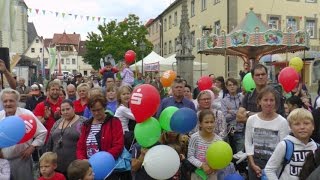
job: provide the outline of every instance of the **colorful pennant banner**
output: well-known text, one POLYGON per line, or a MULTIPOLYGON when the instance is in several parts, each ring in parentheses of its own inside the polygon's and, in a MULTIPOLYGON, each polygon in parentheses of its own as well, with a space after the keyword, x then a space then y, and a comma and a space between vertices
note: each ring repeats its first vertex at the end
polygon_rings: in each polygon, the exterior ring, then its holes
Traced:
POLYGON ((55 14, 56 17, 59 17, 60 14, 62 17, 63 18, 65 18, 66 15, 74 17, 75 21, 79 16, 82 21, 83 17, 86 17, 86 19, 88 22, 90 18, 92 21, 96 21, 100 22, 101 19, 103 19, 104 24, 106 20, 106 17, 96 16, 87 16, 76 14, 67 13, 63 12, 57 12, 45 10, 36 9, 28 8, 28 11, 30 15, 34 10, 38 16, 39 15, 41 15, 41 13, 39 14, 39 11, 42 12, 42 15, 46 15, 47 12, 47 15, 49 11, 50 14, 55 14))

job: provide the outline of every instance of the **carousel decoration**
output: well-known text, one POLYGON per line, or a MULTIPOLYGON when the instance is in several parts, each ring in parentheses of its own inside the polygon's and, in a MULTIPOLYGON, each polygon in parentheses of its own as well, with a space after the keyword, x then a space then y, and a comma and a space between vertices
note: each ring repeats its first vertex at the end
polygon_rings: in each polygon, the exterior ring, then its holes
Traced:
POLYGON ((211 55, 237 56, 242 58, 244 61, 253 60, 257 63, 261 57, 268 54, 273 54, 290 53, 307 50, 309 49, 309 36, 307 32, 303 31, 299 31, 293 32, 291 27, 287 28, 287 32, 282 32, 281 30, 269 28, 261 19, 257 17, 252 8, 251 8, 245 19, 231 32, 227 34, 222 30, 220 35, 214 34, 210 34, 210 32, 206 30, 201 38, 197 40, 197 45, 198 53, 202 54, 211 55))

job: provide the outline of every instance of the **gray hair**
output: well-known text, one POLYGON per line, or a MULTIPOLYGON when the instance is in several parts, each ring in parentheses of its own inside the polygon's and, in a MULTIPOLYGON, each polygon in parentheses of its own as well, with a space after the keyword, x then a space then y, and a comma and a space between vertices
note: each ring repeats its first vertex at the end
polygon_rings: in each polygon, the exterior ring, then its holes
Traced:
POLYGON ((20 99, 20 93, 16 90, 10 88, 6 88, 2 90, 1 89, 0 96, 2 102, 3 100, 3 95, 6 94, 12 94, 16 95, 16 99, 18 103, 20 99))

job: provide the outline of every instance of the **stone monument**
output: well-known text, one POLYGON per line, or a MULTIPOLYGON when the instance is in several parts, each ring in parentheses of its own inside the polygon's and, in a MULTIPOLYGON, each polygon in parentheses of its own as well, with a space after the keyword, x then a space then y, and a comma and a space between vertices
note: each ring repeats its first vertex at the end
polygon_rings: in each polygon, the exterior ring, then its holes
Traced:
POLYGON ((177 36, 176 51, 176 57, 175 57, 177 61, 177 74, 179 75, 187 81, 189 85, 193 86, 193 64, 195 56, 192 55, 193 46, 192 43, 192 36, 190 32, 187 4, 187 0, 183 0, 182 5, 182 10, 180 28, 180 32, 178 38, 177 36))

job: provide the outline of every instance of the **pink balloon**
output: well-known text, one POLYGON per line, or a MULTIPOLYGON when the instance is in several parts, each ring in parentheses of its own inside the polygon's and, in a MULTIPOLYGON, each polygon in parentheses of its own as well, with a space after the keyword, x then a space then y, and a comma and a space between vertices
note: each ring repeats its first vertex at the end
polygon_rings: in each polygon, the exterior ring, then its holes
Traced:
POLYGON ((198 86, 201 92, 203 90, 211 89, 213 84, 212 80, 213 79, 208 76, 202 76, 198 81, 198 86))
POLYGON ((143 84, 138 86, 134 88, 129 104, 130 102, 130 108, 134 116, 137 123, 139 123, 143 122, 152 116, 156 113, 160 104, 160 95, 157 89, 151 85, 147 84, 143 84))
POLYGON ((295 69, 291 67, 287 67, 283 69, 282 69, 279 74, 278 79, 279 82, 282 86, 285 92, 287 92, 287 93, 291 91, 296 87, 299 82, 299 76, 295 69))

